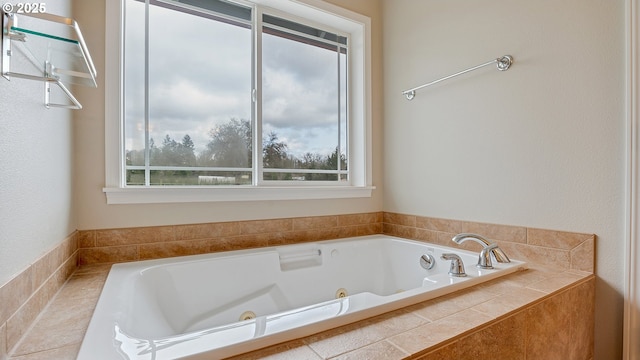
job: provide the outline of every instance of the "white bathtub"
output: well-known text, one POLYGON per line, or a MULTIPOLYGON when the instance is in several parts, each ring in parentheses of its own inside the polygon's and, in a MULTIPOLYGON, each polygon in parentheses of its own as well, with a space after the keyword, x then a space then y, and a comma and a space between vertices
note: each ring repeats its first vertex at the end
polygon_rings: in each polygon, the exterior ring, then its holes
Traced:
POLYGON ((78 356, 78 360, 121 359, 172 359, 184 357, 214 359, 223 358, 280 342, 305 336, 439 296, 525 268, 525 263, 513 260, 509 264, 494 263, 495 270, 480 270, 476 268, 478 253, 465 251, 381 235, 356 238, 138 262, 113 265, 85 336, 78 356), (463 259, 467 277, 452 277, 448 275, 450 262, 440 259, 441 253, 456 253, 463 259), (431 270, 425 270, 420 263, 420 256, 431 253, 437 262, 431 270), (253 313, 256 318, 239 321, 253 313))

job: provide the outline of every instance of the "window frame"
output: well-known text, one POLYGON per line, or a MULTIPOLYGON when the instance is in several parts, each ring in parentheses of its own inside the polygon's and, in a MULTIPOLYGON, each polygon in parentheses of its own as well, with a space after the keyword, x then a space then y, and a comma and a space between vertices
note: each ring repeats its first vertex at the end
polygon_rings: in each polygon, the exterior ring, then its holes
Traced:
MULTIPOLYGON (((330 184, 275 181, 260 180, 257 185, 233 186, 129 186, 125 185, 123 102, 122 98, 123 84, 123 0, 106 2, 106 21, 105 52, 105 74, 117 74, 105 78, 105 185, 103 189, 108 204, 127 204, 193 202, 282 200, 302 200, 370 197, 373 189, 372 180, 371 122, 370 59, 371 35, 369 18, 320 0, 298 0, 294 1, 270 0, 236 1, 245 5, 256 5, 257 26, 261 26, 262 6, 267 14, 283 14, 310 23, 324 24, 349 34, 348 95, 349 103, 348 144, 349 184, 330 184)), ((256 62, 260 62, 261 39, 254 39, 254 48, 258 54, 256 62)), ((261 74, 256 74, 256 87, 261 88, 261 74)), ((257 106, 253 111, 261 111, 257 106)), ((257 97, 262 96, 258 90, 257 97)), ((259 125, 256 130, 262 131, 259 125)))

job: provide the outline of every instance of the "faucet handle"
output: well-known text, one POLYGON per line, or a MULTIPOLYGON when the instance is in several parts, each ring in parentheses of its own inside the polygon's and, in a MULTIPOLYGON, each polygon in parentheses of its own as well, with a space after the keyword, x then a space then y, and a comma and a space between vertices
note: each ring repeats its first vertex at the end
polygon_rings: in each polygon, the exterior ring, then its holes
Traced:
POLYGON ((441 255, 441 259, 446 260, 450 260, 451 262, 450 266, 449 275, 455 277, 463 277, 467 276, 464 268, 464 264, 461 258, 457 254, 451 253, 444 253, 441 255))

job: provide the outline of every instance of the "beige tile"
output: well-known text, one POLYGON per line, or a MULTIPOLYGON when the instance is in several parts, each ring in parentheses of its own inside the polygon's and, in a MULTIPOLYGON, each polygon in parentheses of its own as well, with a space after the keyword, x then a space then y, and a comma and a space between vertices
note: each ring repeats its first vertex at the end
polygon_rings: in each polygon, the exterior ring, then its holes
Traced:
POLYGON ((304 241, 300 237, 303 232, 289 231, 291 232, 280 232, 259 234, 249 235, 245 235, 246 238, 254 238, 254 240, 261 244, 267 244, 264 246, 278 246, 301 242, 304 241))
POLYGON ((383 215, 383 222, 390 224, 414 227, 416 226, 416 216, 411 215, 399 214, 395 213, 385 212, 383 215))
POLYGON ((65 278, 67 278, 70 276, 77 270, 78 266, 78 251, 76 251, 72 256, 68 258, 64 264, 62 265, 64 269, 62 270, 65 274, 65 278))
POLYGON ((570 299, 572 306, 570 307, 571 315, 571 329, 572 333, 570 345, 570 359, 589 359, 593 357, 594 345, 594 339, 595 293, 595 278, 592 277, 590 280, 572 288, 569 292, 570 299))
POLYGON ((525 331, 526 319, 526 315, 522 312, 514 315, 459 340, 456 345, 457 349, 457 355, 456 359, 463 360, 491 359, 496 358, 514 360, 523 360, 527 359, 526 348, 526 335, 525 331))
POLYGON ((311 242, 327 240, 336 239, 344 237, 340 235, 345 233, 341 232, 341 228, 334 227, 332 228, 325 228, 310 230, 301 230, 295 231, 287 235, 292 235, 295 240, 289 243, 307 242, 311 242))
POLYGON ((570 252, 571 262, 570 269, 585 271, 593 273, 595 270, 595 237, 592 237, 574 248, 570 252))
POLYGON ((230 360, 311 360, 318 360, 322 359, 301 340, 296 340, 248 353, 228 358, 230 360))
POLYGON ((75 253, 76 253, 79 248, 79 235, 78 231, 75 231, 72 236, 69 237, 64 247, 63 256, 67 258, 71 256, 75 253))
POLYGON ((372 213, 365 213, 357 214, 339 215, 337 216, 338 226, 345 226, 358 225, 369 224, 382 223, 383 216, 382 212, 376 212, 372 213))
POLYGON ((120 245, 126 245, 150 243, 158 242, 171 241, 175 240, 175 232, 173 226, 160 226, 156 227, 151 227, 129 228, 120 229, 100 230, 96 230, 96 246, 100 247, 120 245))
POLYGON ((427 322, 426 321, 410 313, 406 313, 401 311, 397 311, 379 316, 371 319, 348 325, 305 338, 304 341, 318 354, 324 358, 329 358, 355 350, 392 336, 417 327, 427 322))
POLYGON ((268 246, 271 234, 255 234, 251 235, 245 235, 229 237, 226 237, 215 239, 210 243, 210 251, 212 252, 229 251, 263 247, 268 246))
POLYGON ((440 232, 438 235, 437 243, 441 245, 451 247, 456 245, 452 240, 452 238, 457 234, 451 233, 440 232))
POLYGON ((40 315, 28 334, 15 350, 14 355, 24 355, 81 343, 99 296, 101 279, 95 274, 90 275, 73 275, 69 281, 60 291, 50 303, 46 310, 40 315))
MULTIPOLYGON (((336 227, 335 232, 337 236, 333 239, 342 239, 360 236, 375 234, 367 231, 367 227, 371 227, 373 225, 355 225, 357 226, 336 227)), ((331 239, 325 239, 328 240, 333 240, 331 239)))
POLYGON ((431 351, 425 354, 414 358, 416 360, 441 360, 458 359, 458 351, 457 342, 452 343, 439 348, 437 350, 431 351))
POLYGON ((561 273, 563 271, 553 271, 549 272, 531 269, 519 271, 478 285, 475 287, 482 289, 495 295, 512 294, 517 292, 521 289, 535 283, 541 282, 545 280, 561 273))
POLYGON ((70 320, 66 320, 52 326, 49 323, 44 326, 37 323, 28 335, 28 341, 23 341, 13 354, 18 356, 35 353, 68 346, 76 345, 80 345, 88 327, 92 313, 92 311, 86 311, 81 313, 75 314, 75 318, 70 320), (55 337, 50 335, 55 333, 55 337))
POLYGON ((138 249, 138 245, 129 245, 125 246, 100 247, 96 248, 84 248, 79 250, 79 258, 78 260, 80 265, 106 263, 112 263, 134 261, 139 259, 138 249))
POLYGON ((51 299, 52 299, 64 285, 67 279, 67 273, 62 269, 60 269, 50 276, 47 280, 38 290, 38 294, 41 298, 44 307, 51 299))
POLYGON ((456 234, 462 232, 463 222, 454 220, 443 219, 417 216, 416 219, 416 227, 423 229, 441 232, 453 233, 456 234))
POLYGON ((566 232, 550 230, 528 228, 527 233, 527 240, 529 245, 533 245, 561 249, 566 250, 570 250, 577 246, 583 242, 594 238, 594 234, 587 234, 566 232))
POLYGON ((452 315, 430 323, 421 326, 392 337, 388 340, 409 354, 416 354, 442 343, 453 337, 459 336, 473 329, 490 320, 490 317, 482 314, 470 309, 466 309, 452 315))
POLYGON ((329 228, 333 228, 337 227, 338 223, 338 216, 317 216, 315 217, 304 217, 291 219, 293 220, 293 230, 323 229, 329 228))
POLYGON ((569 298, 567 291, 552 297, 526 310, 526 332, 527 336, 526 343, 527 359, 569 359, 570 352, 571 332, 571 312, 566 309, 569 298))
POLYGON ((382 222, 376 223, 355 225, 349 226, 339 227, 338 230, 340 234, 340 237, 352 237, 370 235, 374 235, 382 233, 382 222))
POLYGON ((6 341, 7 335, 6 328, 6 324, 4 324, 6 323, 0 324, 0 360, 4 360, 7 359, 8 355, 8 350, 6 341))
POLYGON ((182 241, 175 241, 159 243, 145 244, 139 245, 139 259, 142 260, 164 258, 208 253, 210 251, 212 240, 184 240, 182 241))
POLYGON ((207 239, 240 235, 240 222, 224 222, 222 223, 211 223, 175 226, 176 240, 184 240, 207 239))
POLYGON ((94 247, 97 245, 95 244, 96 238, 96 231, 94 230, 82 230, 84 231, 79 231, 78 239, 80 248, 94 247))
POLYGON ((248 234, 255 234, 275 232, 280 232, 289 231, 293 230, 293 219, 275 219, 271 220, 261 220, 240 222, 240 226, 241 234, 245 235, 248 234))
POLYGON ((96 274, 105 274, 109 272, 112 266, 112 264, 87 264, 89 265, 85 265, 78 267, 78 268, 74 273, 73 275, 96 274))
POLYGON ((398 225, 384 222, 383 225, 383 233, 387 235, 393 236, 410 239, 416 239, 416 227, 398 225))
POLYGON ((9 359, 12 360, 75 360, 79 351, 80 343, 76 343, 58 348, 50 349, 43 351, 24 355, 20 356, 14 356, 9 359))
POLYGON ((341 355, 334 358, 336 360, 397 360, 404 359, 408 354, 387 341, 381 341, 341 355))
POLYGON ((523 287, 514 281, 509 281, 508 277, 512 276, 510 275, 496 279, 477 285, 476 287, 496 296, 500 296, 516 292, 520 290, 523 287))
POLYGON ((466 232, 475 233, 492 240, 520 243, 525 244, 527 241, 527 229, 524 227, 513 226, 471 222, 464 222, 462 226, 461 232, 466 232))
POLYGON ((538 282, 561 273, 563 271, 546 271, 545 269, 533 268, 530 268, 507 275, 495 281, 501 281, 514 286, 521 287, 526 287, 531 284, 538 282))
POLYGON ((6 325, 7 327, 7 348, 11 349, 15 347, 42 310, 46 305, 48 300, 45 291, 38 291, 25 302, 8 320, 6 325))
POLYGON ((103 272, 92 272, 76 273, 72 275, 64 286, 56 296, 57 303, 74 303, 79 302, 83 304, 86 300, 89 305, 94 306, 93 302, 98 298, 106 281, 108 274, 108 270, 103 272))
POLYGON ((56 270, 62 263, 60 255, 61 251, 60 247, 57 247, 47 253, 40 258, 32 265, 33 269, 33 291, 42 285, 56 270))
POLYGON ((571 262, 569 251, 529 245, 510 243, 501 243, 500 246, 503 251, 512 259, 524 261, 528 262, 530 267, 538 267, 552 269, 569 269, 571 262))
POLYGON ((421 241, 434 244, 438 244, 439 232, 420 228, 416 228, 415 231, 415 239, 421 241))
POLYGON ((474 306, 490 300, 497 296, 480 288, 474 287, 447 295, 425 302, 408 307, 407 310, 412 312, 417 315, 430 321, 436 321, 474 306))
POLYGON ((497 318, 508 314, 519 309, 520 308, 536 301, 538 301, 542 299, 549 294, 543 292, 531 289, 521 288, 514 292, 503 294, 483 303, 473 306, 472 309, 482 313, 493 318, 497 318))
POLYGON ((562 289, 584 278, 584 276, 579 274, 568 272, 563 272, 554 275, 541 281, 530 284, 528 288, 536 290, 547 293, 551 293, 562 289))
POLYGON ((27 300, 31 296, 33 287, 33 271, 32 267, 28 267, 0 288, 0 305, 0 324, 5 323, 27 300))

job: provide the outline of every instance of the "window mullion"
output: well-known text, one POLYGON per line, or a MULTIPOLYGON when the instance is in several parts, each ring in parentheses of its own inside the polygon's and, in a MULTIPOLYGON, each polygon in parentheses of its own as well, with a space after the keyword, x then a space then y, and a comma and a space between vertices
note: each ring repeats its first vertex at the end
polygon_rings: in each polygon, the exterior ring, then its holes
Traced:
POLYGON ((338 116, 337 123, 338 135, 337 133, 338 140, 338 144, 336 149, 336 153, 337 159, 336 158, 337 166, 337 170, 336 174, 338 183, 341 179, 340 169, 341 171, 341 140, 342 136, 341 131, 341 77, 340 54, 340 48, 339 44, 336 48, 336 55, 337 63, 336 61, 337 69, 337 112, 338 116))
POLYGON ((253 49, 253 122, 253 147, 252 151, 253 167, 253 185, 257 186, 261 184, 263 180, 262 142, 262 10, 256 6, 253 9, 253 40, 254 44, 253 49))
POLYGON ((144 79, 145 83, 144 90, 144 129, 145 135, 145 153, 144 157, 145 161, 145 186, 150 186, 150 157, 151 153, 150 146, 150 135, 149 133, 150 129, 149 110, 150 106, 149 99, 149 45, 150 11, 149 6, 150 8, 149 0, 145 0, 145 37, 144 60, 144 79))

